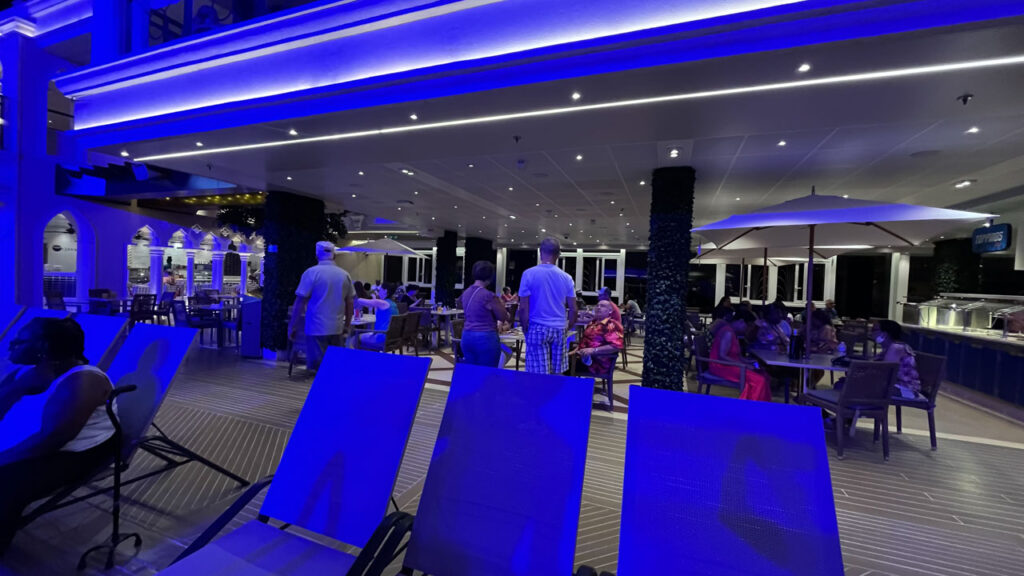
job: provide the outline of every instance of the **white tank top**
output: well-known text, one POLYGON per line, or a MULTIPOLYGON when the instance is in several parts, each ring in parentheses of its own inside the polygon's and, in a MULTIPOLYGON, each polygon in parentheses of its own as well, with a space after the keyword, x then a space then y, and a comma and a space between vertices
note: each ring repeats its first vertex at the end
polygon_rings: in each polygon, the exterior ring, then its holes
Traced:
MULTIPOLYGON (((73 374, 85 371, 96 372, 105 378, 112 389, 113 385, 101 369, 89 365, 84 365, 73 368, 54 380, 43 393, 21 397, 0 421, 0 450, 15 446, 40 430, 42 426, 45 405, 57 388, 60 383, 73 374)), ((114 429, 106 413, 105 404, 96 407, 77 436, 59 449, 62 451, 81 452, 101 444, 113 435, 114 429)), ((115 403, 115 415, 118 410, 115 403)))

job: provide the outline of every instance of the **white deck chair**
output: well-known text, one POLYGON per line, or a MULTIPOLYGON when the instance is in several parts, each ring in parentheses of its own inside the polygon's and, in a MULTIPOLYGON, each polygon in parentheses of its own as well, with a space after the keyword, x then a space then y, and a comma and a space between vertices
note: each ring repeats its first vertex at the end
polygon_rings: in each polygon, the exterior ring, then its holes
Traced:
POLYGON ((404 561, 403 574, 422 573, 449 576, 572 574, 592 406, 593 379, 543 375, 462 364, 456 365, 449 396, 404 561))
MULTIPOLYGON (((820 411, 810 407, 723 398, 632 386, 630 396, 618 562, 618 576, 647 576, 655 574, 713 574, 717 576, 842 576, 843 569, 836 515, 820 411)), ((593 575, 593 570, 583 567, 578 576, 593 575)))
POLYGON ((264 574, 307 575, 323 576, 377 572, 393 560, 393 553, 374 559, 380 543, 391 530, 391 524, 407 525, 412 517, 398 513, 385 516, 431 362, 430 358, 376 353, 329 346, 271 484, 269 480, 254 485, 219 518, 161 574, 167 575, 264 574), (267 483, 271 485, 260 511, 260 520, 251 521, 219 539, 210 542, 267 483), (358 557, 265 523, 270 517, 364 550, 358 557))

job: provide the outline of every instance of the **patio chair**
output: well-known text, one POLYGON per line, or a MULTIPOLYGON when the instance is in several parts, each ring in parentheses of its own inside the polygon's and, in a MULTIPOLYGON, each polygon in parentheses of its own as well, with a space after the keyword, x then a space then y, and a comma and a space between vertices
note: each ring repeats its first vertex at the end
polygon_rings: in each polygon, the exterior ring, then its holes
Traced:
POLYGON ((127 334, 128 319, 123 317, 79 313, 72 316, 79 323, 85 335, 85 355, 89 362, 105 371, 110 365, 117 350, 127 334))
POLYGON ((723 360, 711 360, 707 340, 702 335, 693 339, 694 347, 693 357, 696 367, 697 394, 701 393, 702 387, 705 394, 710 394, 711 386, 716 385, 736 389, 742 391, 746 382, 746 373, 749 366, 743 363, 723 360), (710 369, 711 363, 740 368, 739 382, 735 382, 711 373, 710 369))
MULTIPOLYGON (((452 350, 456 362, 460 362, 463 358, 461 347, 461 340, 465 321, 462 317, 458 319, 452 320, 451 326, 452 330, 452 350)), ((517 371, 518 369, 518 361, 517 363, 517 371)))
MULTIPOLYGON (((819 411, 807 407, 704 396, 636 386, 630 392, 617 566, 619 576, 706 574, 719 576, 776 575, 841 576, 844 572, 829 466, 819 411)), ((577 575, 596 574, 590 567, 581 567, 577 575)))
POLYGON ((135 294, 132 299, 128 316, 132 325, 139 322, 153 322, 155 317, 156 295, 152 294, 135 294))
POLYGON ((67 310, 63 294, 58 293, 50 293, 45 295, 45 303, 47 309, 59 311, 65 311, 67 310))
POLYGON ((844 459, 845 423, 851 418, 850 433, 854 431, 855 420, 859 417, 873 418, 875 423, 874 438, 876 443, 881 432, 884 460, 889 461, 888 409, 891 402, 891 389, 894 385, 898 363, 853 360, 847 372, 845 383, 841 390, 809 390, 803 397, 805 403, 819 407, 835 414, 835 428, 838 459, 844 459))
POLYGON ((423 341, 425 346, 430 347, 431 338, 432 334, 437 333, 439 338, 441 328, 439 324, 435 322, 429 308, 415 308, 410 308, 410 314, 418 316, 418 333, 423 341))
POLYGON ((897 434, 902 433, 902 407, 921 409, 927 411, 928 416, 931 450, 937 450, 937 442, 934 413, 936 400, 939 389, 945 377, 946 367, 946 357, 915 352, 915 358, 921 385, 920 397, 914 398, 905 398, 901 396, 892 396, 892 403, 895 407, 897 434))
POLYGON ((88 306, 88 313, 95 315, 115 315, 119 310, 115 309, 117 302, 113 300, 105 299, 90 299, 88 306))
POLYGON ((406 315, 399 314, 391 316, 387 330, 357 329, 353 331, 356 349, 366 350, 385 353, 397 351, 404 354, 403 350, 404 342, 404 326, 406 322, 406 315), (360 337, 363 334, 384 335, 383 339, 377 338, 373 341, 368 343, 362 341, 360 337))
POLYGON ((138 535, 124 535, 119 532, 120 492, 123 487, 155 476, 192 462, 198 462, 246 486, 247 481, 172 440, 155 425, 154 419, 178 370, 195 341, 196 330, 137 324, 125 341, 107 373, 114 385, 117 394, 133 391, 117 399, 117 417, 110 410, 108 414, 120 436, 117 449, 108 462, 101 465, 85 482, 64 487, 22 517, 19 527, 23 527, 45 514, 109 492, 114 494, 112 535, 108 542, 86 551, 80 559, 79 568, 84 568, 87 557, 95 551, 107 550, 106 568, 112 568, 114 551, 118 545, 132 537, 137 548, 142 542, 138 535), (137 450, 147 451, 165 464, 125 481, 121 477, 130 467, 137 450), (113 485, 95 490, 91 487, 113 475, 113 485), (76 491, 83 488, 91 489, 87 494, 73 497, 76 491), (156 433, 146 435, 151 426, 156 433))
MULTIPOLYGON (((583 376, 593 378, 602 382, 602 393, 606 396, 608 403, 606 406, 602 404, 602 408, 608 411, 612 411, 614 406, 613 385, 616 359, 619 355, 619 351, 617 353, 604 355, 611 358, 611 363, 608 369, 599 373, 594 373, 586 372, 583 376)), ((569 361, 570 371, 570 376, 576 377, 577 364, 576 358, 570 357, 569 361)), ((573 346, 573 352, 577 347, 573 346)))
POLYGON ((329 346, 274 476, 255 484, 223 513, 161 574, 189 576, 223 574, 288 574, 347 575, 377 574, 396 557, 398 542, 389 537, 394 529, 407 529, 412 517, 399 511, 385 517, 430 365, 431 359, 377 354, 329 346), (270 486, 257 518, 216 540, 212 540, 266 486, 270 486), (356 556, 338 551, 284 529, 293 525, 363 550, 356 556), (271 518, 287 523, 279 529, 268 526, 271 518))
POLYGON ((175 294, 172 292, 165 292, 160 297, 159 302, 154 311, 154 321, 158 322, 162 319, 166 319, 166 324, 170 327, 172 319, 172 303, 175 298, 175 294))
POLYGON ((518 372, 459 363, 456 368, 403 563, 402 574, 422 573, 449 576, 572 574, 590 424, 593 384, 585 379, 518 372))
MULTIPOLYGON (((184 302, 180 300, 173 300, 171 303, 172 314, 174 318, 174 323, 176 327, 185 327, 199 329, 200 345, 204 344, 204 332, 207 330, 218 330, 220 325, 218 319, 214 317, 194 315, 188 313, 184 302)), ((216 334, 213 338, 216 339, 216 334)))
POLYGON ((404 313, 405 319, 403 323, 402 335, 403 347, 409 346, 413 347, 416 356, 419 356, 419 345, 418 340, 421 314, 417 313, 404 313))

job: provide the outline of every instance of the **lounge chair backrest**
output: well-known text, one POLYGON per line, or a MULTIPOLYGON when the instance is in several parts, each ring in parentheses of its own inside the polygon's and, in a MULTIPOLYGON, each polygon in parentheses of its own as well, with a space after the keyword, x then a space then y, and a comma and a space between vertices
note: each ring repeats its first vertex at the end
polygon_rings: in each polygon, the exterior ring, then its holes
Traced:
POLYGON ((895 377, 899 366, 895 363, 861 360, 853 360, 847 372, 845 383, 840 394, 840 404, 847 406, 862 405, 868 406, 875 405, 888 405, 891 394, 891 389, 895 382, 895 377))
POLYGON ((82 328, 85 336, 85 355, 91 364, 105 370, 109 367, 112 360, 125 335, 128 324, 128 319, 122 316, 110 316, 78 313, 73 316, 82 328))
POLYGON ((420 313, 411 312, 405 314, 405 320, 403 324, 403 329, 402 333, 403 339, 409 341, 415 339, 419 330, 419 322, 421 315, 420 313))
POLYGON ((931 403, 934 403, 941 384, 945 378, 946 364, 946 357, 935 355, 915 351, 915 357, 916 365, 921 385, 921 394, 928 398, 931 403))
POLYGON ((25 310, 25 306, 15 305, 0 305, 0 342, 6 337, 8 331, 20 317, 25 310))
POLYGON ((115 357, 107 373, 115 387, 134 384, 138 388, 130 393, 121 395, 117 400, 118 419, 121 423, 124 437, 123 449, 124 461, 128 462, 138 440, 144 436, 158 411, 174 378, 196 339, 197 329, 143 324, 136 324, 115 357))
POLYGON ((405 560, 406 566, 428 573, 448 576, 572 574, 592 404, 593 379, 543 375, 457 363, 405 560))
POLYGON ((820 410, 802 406, 741 400, 634 386, 630 391, 617 576, 639 576, 689 574, 739 575, 744 574, 794 574, 824 576, 841 576, 844 570, 820 410))
POLYGON ((329 346, 314 380, 261 509, 261 514, 317 532, 353 546, 363 547, 385 515, 431 362, 429 358, 376 353, 329 346))

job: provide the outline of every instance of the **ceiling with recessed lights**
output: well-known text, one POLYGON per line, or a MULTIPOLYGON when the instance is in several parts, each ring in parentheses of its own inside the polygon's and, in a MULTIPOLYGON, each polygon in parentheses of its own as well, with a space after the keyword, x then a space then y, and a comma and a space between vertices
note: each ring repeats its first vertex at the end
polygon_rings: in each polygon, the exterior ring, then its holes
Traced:
POLYGON ((430 237, 449 229, 510 244, 533 243, 541 234, 555 234, 581 246, 637 247, 647 241, 651 172, 658 167, 689 165, 696 169, 695 226, 816 191, 820 193, 1024 215, 1024 67, 1021 63, 808 85, 801 81, 1024 55, 1024 22, 1009 19, 998 26, 979 25, 585 77, 360 110, 129 144, 102 150, 115 156, 125 149, 134 159, 200 150, 199 155, 149 160, 154 164, 234 182, 255 189, 281 189, 323 198, 333 205, 389 220, 430 237), (521 113, 670 96, 688 95, 674 100, 540 115, 521 113), (516 118, 450 125, 463 119, 518 113, 516 118), (281 141, 273 147, 216 152, 222 148, 281 141), (381 134, 378 129, 412 125, 418 129, 381 134), (781 89, 757 88, 780 83, 794 84, 781 89), (363 136, 327 139, 332 133, 363 136), (966 106, 957 97, 972 94, 966 106))

